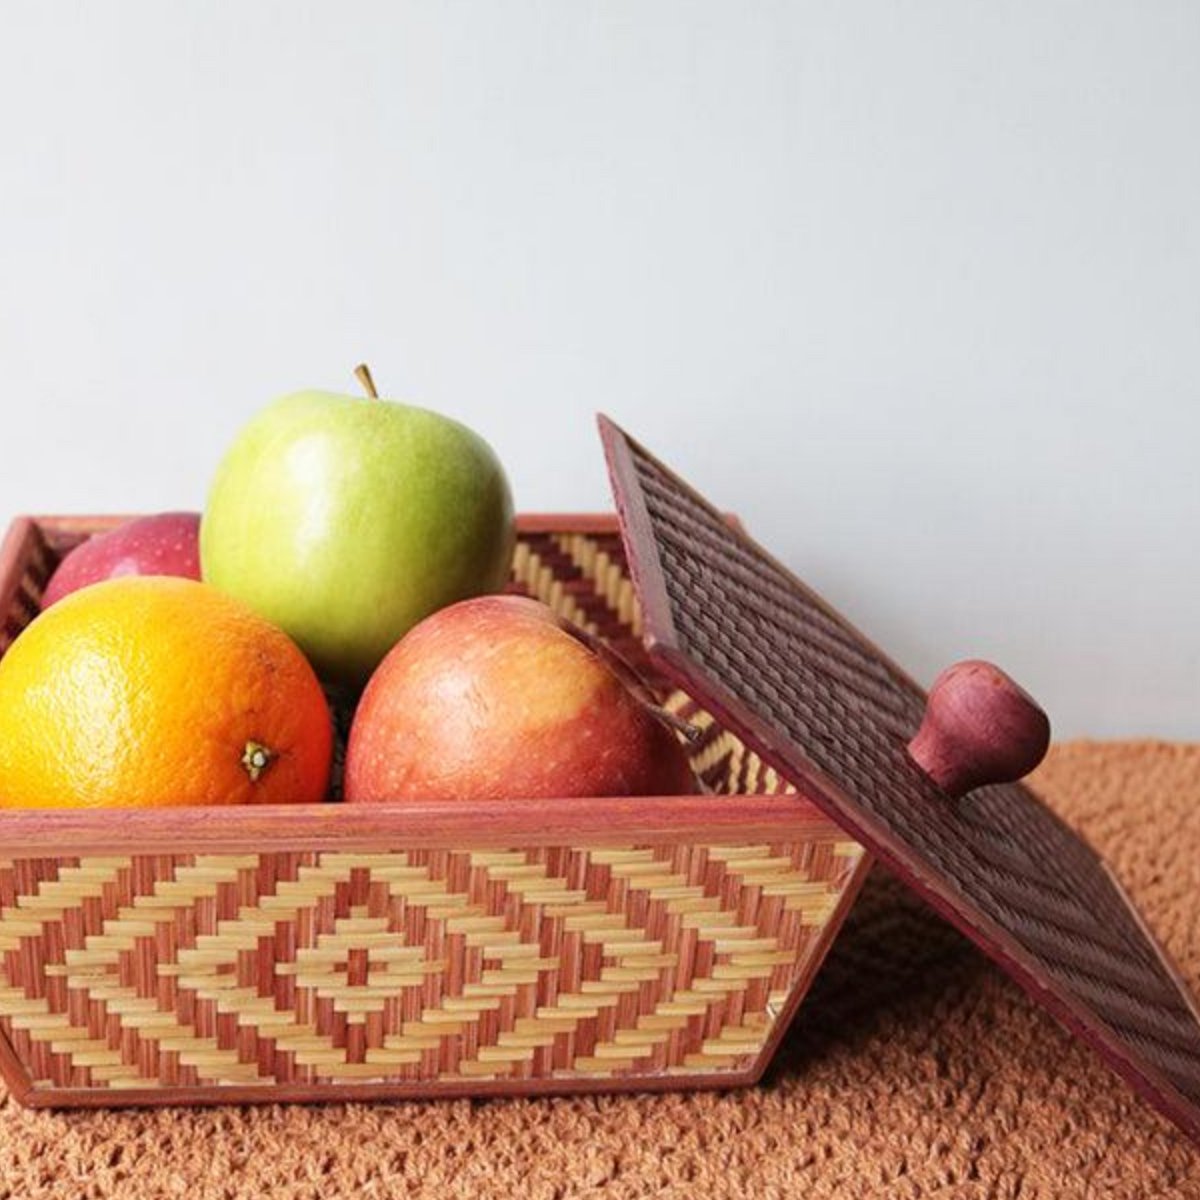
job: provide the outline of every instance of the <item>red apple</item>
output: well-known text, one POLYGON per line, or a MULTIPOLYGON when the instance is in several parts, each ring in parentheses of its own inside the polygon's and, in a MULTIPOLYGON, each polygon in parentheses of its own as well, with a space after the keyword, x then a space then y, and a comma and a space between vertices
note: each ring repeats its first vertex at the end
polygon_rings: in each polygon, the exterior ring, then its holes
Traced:
POLYGON ((100 581, 126 575, 168 575, 200 580, 198 534, 200 514, 191 512, 173 512, 133 519, 103 534, 94 535, 66 555, 50 579, 43 596, 42 607, 47 608, 71 592, 100 581))
POLYGON ((607 656, 541 603, 517 596, 484 596, 440 609, 413 628, 388 654, 370 680, 357 709, 349 738, 344 779, 345 801, 383 801, 410 797, 480 799, 689 794, 699 790, 681 742, 630 684, 630 675, 611 666, 607 656))

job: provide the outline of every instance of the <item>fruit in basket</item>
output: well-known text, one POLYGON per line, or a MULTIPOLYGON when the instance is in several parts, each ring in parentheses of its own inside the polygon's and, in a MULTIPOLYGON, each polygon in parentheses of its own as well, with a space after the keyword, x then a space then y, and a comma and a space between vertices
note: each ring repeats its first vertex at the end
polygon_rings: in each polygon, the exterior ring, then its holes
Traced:
POLYGON ((371 679, 358 706, 348 744, 344 789, 346 801, 382 801, 412 797, 477 799, 684 794, 699 790, 682 744, 640 692, 632 674, 542 604, 520 596, 488 596, 462 602, 435 613, 417 626, 390 652, 371 679))
POLYGON ((42 599, 42 607, 47 608, 70 593, 106 579, 132 575, 166 575, 200 580, 198 537, 200 514, 192 512, 169 512, 129 520, 106 532, 94 535, 70 551, 63 559, 49 580, 42 599))
POLYGON ((292 635, 325 679, 361 685, 388 651, 417 621, 449 603, 500 589, 508 578, 514 537, 512 500, 503 468, 486 441, 458 422, 421 408, 376 398, 366 370, 367 399, 308 390, 281 398, 249 422, 219 465, 201 524, 201 560, 204 580, 239 598, 292 635))
POLYGON ((102 582, 70 595, 39 616, 20 634, 0 661, 0 807, 155 806, 319 801, 325 797, 331 760, 332 726, 320 683, 302 653, 285 634, 239 602, 200 582, 166 577, 129 577, 102 582))

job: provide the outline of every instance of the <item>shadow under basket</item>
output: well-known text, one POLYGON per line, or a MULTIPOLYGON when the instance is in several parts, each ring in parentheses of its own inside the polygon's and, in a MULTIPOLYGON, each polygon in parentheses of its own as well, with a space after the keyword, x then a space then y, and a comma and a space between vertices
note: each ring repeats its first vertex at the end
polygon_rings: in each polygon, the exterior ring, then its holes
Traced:
MULTIPOLYGON (((718 1087, 754 1083, 764 1070, 870 866, 864 850, 679 691, 664 704, 703 732, 691 749, 695 770, 714 794, 691 797, 432 803, 0 813, 0 1070, 18 1101, 47 1106, 326 1100, 718 1087)), ((614 645, 646 673, 639 618, 615 517, 522 517, 511 585, 614 645)), ((38 612, 41 590, 63 552, 117 518, 20 518, 0 549, 0 654, 38 612)))

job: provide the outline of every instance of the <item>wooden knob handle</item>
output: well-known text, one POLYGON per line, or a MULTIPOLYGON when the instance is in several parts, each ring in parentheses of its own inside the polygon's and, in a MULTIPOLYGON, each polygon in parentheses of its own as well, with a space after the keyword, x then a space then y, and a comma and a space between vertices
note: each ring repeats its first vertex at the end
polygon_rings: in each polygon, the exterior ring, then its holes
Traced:
POLYGON ((931 689, 921 727, 908 746, 909 755, 942 790, 955 799, 980 785, 1015 781, 1033 770, 1043 758, 1050 742, 1050 721, 1040 706, 1004 672, 989 662, 973 660, 958 663, 941 673, 931 689))

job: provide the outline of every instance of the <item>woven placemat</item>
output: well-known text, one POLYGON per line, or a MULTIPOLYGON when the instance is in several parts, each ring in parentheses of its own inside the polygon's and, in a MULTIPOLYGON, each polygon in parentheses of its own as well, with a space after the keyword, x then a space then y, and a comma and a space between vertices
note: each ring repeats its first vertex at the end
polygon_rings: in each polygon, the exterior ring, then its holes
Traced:
MULTIPOLYGON (((1135 1097, 1088 1049, 1074 1042, 975 951, 901 887, 878 872, 870 881, 763 1087, 738 1093, 335 1107, 49 1113, 24 1111, 8 1100, 0 1112, 0 1197, 274 1197, 297 1200, 302 1197, 613 1197, 956 1197, 1003 1200, 1170 1197, 1200 1198, 1200 1151, 1135 1097)), ((1034 785, 1109 858, 1194 988, 1200 979, 1200 747, 1152 743, 1075 743, 1054 748, 1034 785)))

